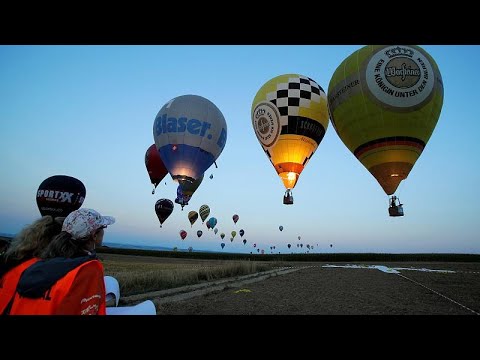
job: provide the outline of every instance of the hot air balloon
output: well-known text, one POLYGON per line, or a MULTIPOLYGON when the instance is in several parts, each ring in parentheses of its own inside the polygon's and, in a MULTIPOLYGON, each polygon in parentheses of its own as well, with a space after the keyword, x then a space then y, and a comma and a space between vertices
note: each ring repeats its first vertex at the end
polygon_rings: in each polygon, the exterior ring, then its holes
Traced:
POLYGON ((193 182, 201 177, 204 173, 216 160, 223 150, 227 139, 227 125, 223 115, 216 105, 207 99, 197 95, 183 95, 172 99, 161 108, 156 117, 153 126, 153 135, 156 146, 165 165, 173 180, 177 181, 181 184, 193 182))
POLYGON ((202 173, 201 177, 196 180, 192 182, 184 182, 178 185, 177 190, 177 197, 175 200, 175 202, 181 205, 182 210, 185 205, 187 205, 193 194, 197 189, 203 181, 204 176, 202 173))
POLYGON ((256 244, 255 242, 253 245, 253 246, 255 249, 257 245, 256 244))
POLYGON ((211 179, 213 179, 213 174, 212 174, 208 177, 211 179))
MULTIPOLYGON (((259 250, 261 249, 257 248, 257 253, 261 251, 259 250)), ((263 251, 263 250, 262 249, 262 251, 263 251)))
POLYGON ((279 230, 282 231, 283 231, 283 226, 279 226, 279 230))
POLYGON ((218 228, 215 228, 214 231, 215 236, 216 235, 218 231, 218 228))
POLYGON ((235 213, 232 217, 233 220, 235 224, 236 224, 239 219, 239 216, 236 214, 235 213))
POLYGON ((203 232, 200 230, 197 231, 197 236, 200 238, 202 236, 203 232))
POLYGON ((246 244, 247 240, 245 238, 243 241, 244 246, 246 244))
POLYGON ((237 234, 236 231, 232 231, 231 233, 232 237, 232 240, 236 235, 237 234))
POLYGON ((73 211, 79 209, 83 203, 86 195, 86 189, 83 183, 76 178, 65 175, 54 175, 42 181, 37 190, 36 197, 36 202, 41 216, 51 215, 53 217, 65 217, 73 211))
MULTIPOLYGON (((345 145, 363 165, 376 179, 387 195, 392 195, 397 189, 401 181, 406 179, 425 147, 437 123, 442 108, 444 93, 442 78, 436 62, 425 50, 418 46, 410 45, 383 45, 379 46, 366 46, 356 51, 344 60, 336 70, 329 83, 328 98, 331 120, 336 132, 345 145)), ((402 204, 396 205, 395 198, 389 209, 390 216, 404 216, 402 204)))
POLYGON ((225 235, 224 233, 221 233, 220 236, 222 240, 224 239, 225 235))
POLYGON ((207 221, 207 225, 208 227, 213 229, 216 225, 217 223, 217 219, 215 217, 212 217, 207 221))
POLYGON ((230 241, 233 242, 234 238, 232 237, 231 236, 230 241))
POLYGON ((179 233, 182 240, 184 240, 186 238, 187 234, 188 233, 184 230, 181 230, 179 233))
POLYGON ((162 227, 162 225, 166 219, 170 216, 173 211, 174 207, 174 205, 172 201, 168 199, 158 199, 155 205, 155 211, 160 222, 160 227, 162 227))
POLYGON ((225 246, 225 243, 221 243, 222 250, 225 246))
POLYGON ((300 241, 301 240, 301 236, 298 236, 298 240, 300 241))
POLYGON ((210 213, 210 209, 208 205, 202 205, 199 210, 199 213, 202 220, 202 222, 203 224, 206 218, 207 218, 210 213))
POLYGON ((190 211, 188 214, 188 219, 191 224, 192 228, 193 226, 193 225, 196 221, 198 218, 198 213, 195 211, 190 211))
POLYGON ((291 244, 287 244, 288 248, 290 249, 291 248, 291 244))
POLYGON ((284 204, 293 204, 293 197, 291 191, 295 186, 300 175, 325 135, 329 120, 327 105, 327 99, 324 91, 315 81, 308 77, 296 74, 286 74, 275 77, 264 84, 258 91, 253 101, 251 115, 253 127, 258 140, 283 183, 286 189, 283 201, 284 204))
POLYGON ((154 187, 152 191, 153 195, 157 186, 168 173, 168 171, 165 166, 163 162, 157 149, 155 144, 152 144, 147 150, 145 154, 145 165, 150 178, 151 183, 154 187))
POLYGON ((330 247, 333 247, 333 244, 330 244, 330 247))
POLYGON ((243 237, 244 233, 245 233, 243 229, 242 228, 239 232, 240 236, 243 237))

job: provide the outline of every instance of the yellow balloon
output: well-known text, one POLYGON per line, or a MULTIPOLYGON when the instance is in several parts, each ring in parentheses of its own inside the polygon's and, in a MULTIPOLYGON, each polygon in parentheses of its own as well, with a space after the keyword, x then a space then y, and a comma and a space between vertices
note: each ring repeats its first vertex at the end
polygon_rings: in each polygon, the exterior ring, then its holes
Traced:
MULTIPOLYGON (((251 110, 252 124, 256 135, 262 147, 278 174, 287 190, 286 197, 295 186, 300 175, 311 158, 325 135, 329 120, 326 95, 323 89, 311 78, 297 74, 284 74, 276 77, 266 82, 258 91, 253 101, 251 110)), ((284 198, 284 204, 293 204, 293 199, 286 203, 284 198)))
POLYGON ((432 134, 441 112, 444 94, 443 83, 439 69, 433 58, 424 50, 418 46, 408 45, 384 45, 380 46, 366 46, 358 50, 345 59, 335 71, 330 81, 328 91, 328 102, 331 121, 334 128, 345 145, 376 179, 382 187, 387 195, 393 194, 402 180, 406 179, 432 134))

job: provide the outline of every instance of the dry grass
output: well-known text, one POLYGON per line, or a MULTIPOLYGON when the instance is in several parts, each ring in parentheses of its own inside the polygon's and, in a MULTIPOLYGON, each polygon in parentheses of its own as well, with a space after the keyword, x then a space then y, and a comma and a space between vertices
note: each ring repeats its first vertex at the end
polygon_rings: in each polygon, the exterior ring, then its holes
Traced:
POLYGON ((161 290, 200 283, 213 280, 244 275, 269 270, 276 264, 272 263, 267 264, 248 261, 235 261, 223 262, 220 264, 211 263, 203 264, 185 264, 163 263, 145 263, 122 261, 102 260, 106 274, 114 277, 119 281, 121 297, 161 290))

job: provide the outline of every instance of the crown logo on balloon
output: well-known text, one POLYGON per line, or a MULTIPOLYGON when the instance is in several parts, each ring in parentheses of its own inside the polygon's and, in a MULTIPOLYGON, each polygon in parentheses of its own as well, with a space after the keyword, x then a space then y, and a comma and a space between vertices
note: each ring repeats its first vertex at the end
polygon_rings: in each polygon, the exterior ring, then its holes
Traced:
POLYGON ((412 58, 414 54, 413 50, 410 49, 397 46, 396 48, 390 49, 386 51, 385 50, 385 55, 389 57, 387 58, 393 58, 399 56, 406 56, 412 58))

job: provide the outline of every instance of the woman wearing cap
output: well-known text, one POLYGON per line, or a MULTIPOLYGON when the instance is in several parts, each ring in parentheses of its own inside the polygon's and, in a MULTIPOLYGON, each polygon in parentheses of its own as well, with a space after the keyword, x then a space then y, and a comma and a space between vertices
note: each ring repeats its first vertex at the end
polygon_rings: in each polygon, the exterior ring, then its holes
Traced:
POLYGON ((24 271, 19 280, 16 293, 9 312, 12 315, 106 315, 104 273, 103 266, 96 256, 94 247, 102 245, 105 228, 116 221, 113 217, 104 216, 92 209, 83 208, 72 212, 64 220, 61 233, 54 238, 40 256, 42 260, 35 263, 24 271))
POLYGON ((0 314, 7 312, 12 299, 20 277, 24 270, 40 259, 39 255, 47 246, 53 238, 61 232, 63 220, 71 212, 80 208, 86 196, 86 189, 84 185, 79 179, 65 175, 54 175, 44 180, 36 191, 36 202, 42 218, 25 227, 15 236, 6 252, 0 257, 0 314))

